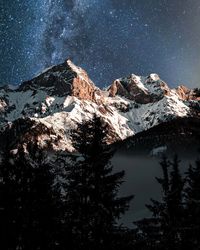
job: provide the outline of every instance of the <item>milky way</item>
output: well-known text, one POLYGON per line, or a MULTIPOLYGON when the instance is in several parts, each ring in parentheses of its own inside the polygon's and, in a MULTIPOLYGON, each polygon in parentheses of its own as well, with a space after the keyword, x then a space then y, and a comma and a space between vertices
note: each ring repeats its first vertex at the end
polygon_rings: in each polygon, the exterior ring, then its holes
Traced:
POLYGON ((133 73, 141 75, 147 75, 152 72, 156 72, 172 86, 182 83, 191 86, 199 86, 200 54, 200 4, 199 0, 117 0, 15 0, 1 0, 0 5, 0 83, 17 83, 30 78, 50 65, 62 62, 67 58, 71 58, 75 63, 85 68, 89 73, 92 79, 100 86, 105 86, 111 83, 113 79, 133 73))

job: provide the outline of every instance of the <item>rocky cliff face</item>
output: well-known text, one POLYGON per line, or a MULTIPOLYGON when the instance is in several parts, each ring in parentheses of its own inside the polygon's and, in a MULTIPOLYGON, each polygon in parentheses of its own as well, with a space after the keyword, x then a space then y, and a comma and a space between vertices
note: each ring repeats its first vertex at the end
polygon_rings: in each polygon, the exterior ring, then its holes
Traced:
POLYGON ((176 90, 177 94, 178 94, 179 98, 185 101, 192 101, 190 100, 196 101, 200 101, 200 94, 198 92, 199 90, 194 91, 196 90, 194 89, 190 89, 183 85, 179 86, 178 86, 176 90))
POLYGON ((99 93, 99 90, 90 79, 85 71, 81 68, 76 66, 68 59, 63 64, 56 66, 50 67, 52 68, 47 69, 38 76, 30 81, 25 82, 20 85, 18 91, 26 91, 31 89, 33 90, 44 89, 50 95, 65 96, 70 95, 78 98, 84 100, 94 100, 95 96, 95 93, 99 93))
POLYGON ((109 89, 110 96, 114 97, 114 96, 118 95, 123 96, 131 100, 141 104, 145 104, 154 102, 158 101, 164 97, 166 95, 170 95, 170 89, 166 83, 160 79, 160 77, 156 74, 152 74, 147 77, 135 76, 137 75, 132 74, 131 76, 115 80, 109 89))
POLYGON ((76 66, 69 60, 60 65, 54 66, 46 70, 32 80, 23 83, 16 88, 10 86, 6 86, 0 89, 0 117, 1 141, 9 142, 13 151, 21 143, 25 148, 33 142, 44 148, 48 148, 52 150, 74 151, 71 137, 71 133, 76 129, 78 125, 93 118, 94 114, 100 117, 102 121, 109 129, 107 137, 107 143, 113 143, 127 138, 140 132, 145 131, 161 123, 183 117, 199 117, 200 101, 194 90, 181 86, 176 89, 170 89, 168 85, 156 74, 152 74, 148 77, 144 77, 133 75, 115 80, 107 90, 103 91, 96 87, 84 70, 76 66))

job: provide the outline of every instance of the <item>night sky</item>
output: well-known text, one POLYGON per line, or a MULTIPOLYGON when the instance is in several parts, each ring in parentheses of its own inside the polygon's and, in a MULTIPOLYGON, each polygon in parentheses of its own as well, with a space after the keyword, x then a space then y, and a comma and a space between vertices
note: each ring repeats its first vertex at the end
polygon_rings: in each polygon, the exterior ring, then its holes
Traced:
POLYGON ((200 74, 200 0, 194 0, 0 0, 0 84, 10 83, 17 84, 24 80, 29 79, 48 66, 62 62, 67 58, 71 58, 75 63, 85 68, 96 84, 102 87, 108 85, 116 78, 133 73, 140 75, 147 75, 153 72, 158 73, 162 79, 168 82, 171 87, 182 83, 192 87, 199 86, 200 74))

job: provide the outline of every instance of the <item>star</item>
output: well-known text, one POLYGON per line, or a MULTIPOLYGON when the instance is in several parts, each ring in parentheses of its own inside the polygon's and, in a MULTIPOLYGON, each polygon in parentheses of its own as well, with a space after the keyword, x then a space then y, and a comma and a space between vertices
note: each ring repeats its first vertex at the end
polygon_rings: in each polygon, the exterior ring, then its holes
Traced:
POLYGON ((11 83, 17 84, 33 77, 45 68, 51 65, 60 63, 69 57, 77 64, 86 69, 91 77, 98 86, 109 85, 116 78, 133 73, 148 75, 151 71, 156 72, 166 81, 170 84, 178 83, 180 79, 188 85, 193 86, 199 86, 199 64, 192 61, 200 61, 200 17, 200 6, 198 0, 194 0, 192 5, 187 1, 176 1, 160 0, 156 1, 126 0, 122 1, 112 0, 85 0, 79 1, 53 0, 39 0, 35 1, 19 0, 13 1, 1 0, 0 5, 0 51, 1 59, 0 84, 11 83), (14 67, 13 74, 10 73, 14 67))

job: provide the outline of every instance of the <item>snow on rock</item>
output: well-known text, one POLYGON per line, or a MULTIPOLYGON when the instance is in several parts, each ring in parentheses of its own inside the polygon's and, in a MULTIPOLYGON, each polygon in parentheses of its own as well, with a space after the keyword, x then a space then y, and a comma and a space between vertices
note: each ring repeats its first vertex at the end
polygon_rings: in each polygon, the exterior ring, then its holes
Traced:
POLYGON ((145 91, 149 91, 148 90, 144 85, 141 80, 141 77, 133 74, 132 73, 131 78, 139 88, 145 91))
POLYGON ((137 133, 146 130, 163 122, 182 117, 191 116, 191 102, 190 98, 192 92, 182 87, 181 89, 170 89, 166 83, 162 81, 157 74, 151 74, 147 77, 138 76, 133 74, 127 77, 117 79, 109 88, 103 91, 96 87, 90 79, 85 71, 68 60, 63 64, 49 68, 40 75, 28 82, 23 83, 17 89, 3 88, 0 89, 0 130, 3 131, 6 126, 20 118, 24 119, 28 118, 35 122, 35 124, 43 126, 53 131, 48 136, 47 132, 37 136, 41 145, 45 145, 46 141, 51 141, 53 149, 57 150, 74 151, 71 136, 72 131, 77 128, 78 124, 93 118, 94 114, 98 115, 109 128, 108 143, 112 143, 124 139, 137 133), (188 94, 186 99, 181 96, 188 94))
POLYGON ((113 83, 108 89, 110 96, 114 97, 114 96, 118 95, 123 96, 138 103, 144 104, 157 101, 163 98, 163 96, 169 94, 170 90, 170 89, 167 84, 160 79, 160 77, 156 74, 151 74, 147 77, 138 76, 133 74, 128 77, 124 77, 116 80, 113 83))
POLYGON ((152 73, 151 75, 150 73, 149 80, 152 82, 159 81, 160 79, 160 78, 158 74, 152 73))
POLYGON ((7 105, 5 101, 6 100, 0 99, 0 112, 4 112, 7 105))
POLYGON ((48 96, 46 99, 46 101, 45 101, 48 107, 50 107, 55 100, 55 98, 53 97, 48 96))
POLYGON ((46 73, 47 72, 55 66, 56 65, 52 65, 52 66, 46 68, 42 71, 38 73, 35 77, 37 77, 41 75, 42 74, 46 73))
POLYGON ((156 102, 144 104, 139 104, 133 101, 131 101, 123 97, 117 97, 108 99, 107 102, 111 105, 117 107, 119 113, 127 119, 127 125, 130 127, 134 134, 146 130, 163 122, 168 121, 177 117, 183 117, 188 116, 190 112, 190 108, 184 103, 178 99, 178 96, 174 95, 170 96, 165 96, 160 100, 156 102), (122 107, 126 107, 125 111, 120 109, 122 107))

